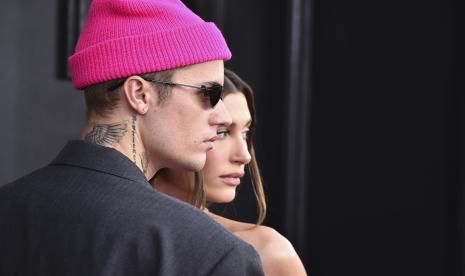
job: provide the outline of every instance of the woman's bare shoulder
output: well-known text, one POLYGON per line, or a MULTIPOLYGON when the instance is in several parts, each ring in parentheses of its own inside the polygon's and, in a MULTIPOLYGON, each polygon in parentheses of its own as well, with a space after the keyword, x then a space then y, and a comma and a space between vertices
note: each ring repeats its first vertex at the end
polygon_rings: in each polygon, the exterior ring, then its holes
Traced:
POLYGON ((260 249, 257 250, 262 257, 262 261, 266 276, 275 275, 293 275, 297 276, 302 275, 307 275, 304 267, 300 259, 293 246, 287 238, 286 238, 273 228, 265 226, 257 226, 255 232, 256 239, 260 244, 260 249))
POLYGON ((293 246, 287 238, 286 238, 273 228, 261 225, 250 228, 245 228, 241 231, 235 233, 241 238, 252 245, 256 249, 259 254, 263 264, 263 267, 267 276, 274 275, 293 275, 297 276, 302 275, 307 275, 304 267, 300 259, 293 246))
POLYGON ((263 267, 267 276, 280 275, 291 275, 295 276, 306 275, 305 269, 299 257, 294 248, 287 238, 286 238, 273 228, 266 226, 252 224, 229 219, 213 214, 212 217, 229 230, 246 242, 253 246, 258 253, 262 261, 263 267))

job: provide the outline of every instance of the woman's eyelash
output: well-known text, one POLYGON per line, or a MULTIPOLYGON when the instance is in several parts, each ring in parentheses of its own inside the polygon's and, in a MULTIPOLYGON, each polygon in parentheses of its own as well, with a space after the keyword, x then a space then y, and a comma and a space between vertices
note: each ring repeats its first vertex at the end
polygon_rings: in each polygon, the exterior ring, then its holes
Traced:
POLYGON ((217 137, 223 138, 224 137, 228 134, 229 134, 229 131, 227 130, 220 130, 218 131, 217 132, 217 137))
MULTIPOLYGON (((230 134, 230 131, 228 130, 218 130, 217 133, 217 137, 219 138, 223 138, 230 134)), ((243 138, 244 139, 248 139, 251 133, 251 130, 249 129, 242 131, 241 134, 243 138)))
POLYGON ((248 129, 242 132, 242 136, 244 139, 248 139, 250 134, 250 130, 248 129))

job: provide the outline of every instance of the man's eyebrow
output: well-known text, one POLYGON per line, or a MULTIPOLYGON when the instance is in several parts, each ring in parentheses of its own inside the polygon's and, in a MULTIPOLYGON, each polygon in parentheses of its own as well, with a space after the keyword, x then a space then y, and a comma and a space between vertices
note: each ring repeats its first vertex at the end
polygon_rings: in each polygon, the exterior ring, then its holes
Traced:
POLYGON ((216 85, 221 85, 222 87, 222 84, 216 81, 206 81, 208 82, 203 82, 199 84, 202 85, 211 86, 216 85))

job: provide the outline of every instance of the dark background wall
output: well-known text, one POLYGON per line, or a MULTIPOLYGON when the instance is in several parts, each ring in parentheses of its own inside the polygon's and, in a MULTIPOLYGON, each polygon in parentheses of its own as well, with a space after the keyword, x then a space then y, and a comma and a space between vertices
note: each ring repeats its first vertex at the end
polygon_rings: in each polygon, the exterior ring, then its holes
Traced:
POLYGON ((0 142, 2 148, 0 156, 0 183, 4 184, 51 161, 68 139, 79 137, 84 121, 84 100, 80 93, 74 90, 69 82, 56 79, 56 72, 55 59, 57 49, 56 45, 57 13, 56 0, 26 1, 19 1, 7 0, 0 3, 0 84, 2 91, 2 99, 0 103, 0 114, 3 121, 0 142))
MULTIPOLYGON (((267 188, 269 212, 266 224, 275 228, 292 241, 311 275, 463 275, 464 218, 464 101, 465 29, 463 1, 449 0, 376 2, 372 1, 312 0, 270 1, 218 0, 214 1, 186 0, 186 4, 207 19, 215 21, 222 29, 233 53, 233 59, 226 64, 251 84, 256 93, 258 114, 256 149, 267 188)), ((49 162, 68 139, 78 138, 83 125, 84 105, 82 96, 72 88, 68 81, 57 79, 63 44, 63 11, 57 0, 45 0, 30 2, 7 0, 0 3, 0 84, 3 90, 0 112, 5 124, 1 134, 0 181, 1 185, 49 162)), ((216 208, 228 216, 247 221, 255 219, 254 203, 247 185, 242 185, 236 203, 216 208)))
POLYGON ((464 82, 463 57, 463 15, 458 15, 459 3, 450 1, 397 1, 383 2, 330 0, 314 2, 314 48, 311 117, 311 159, 309 185, 310 254, 315 275, 340 275, 345 271, 351 271, 355 275, 458 275, 463 262, 457 234, 464 235, 457 225, 458 193, 462 190, 463 180, 463 103, 464 82))

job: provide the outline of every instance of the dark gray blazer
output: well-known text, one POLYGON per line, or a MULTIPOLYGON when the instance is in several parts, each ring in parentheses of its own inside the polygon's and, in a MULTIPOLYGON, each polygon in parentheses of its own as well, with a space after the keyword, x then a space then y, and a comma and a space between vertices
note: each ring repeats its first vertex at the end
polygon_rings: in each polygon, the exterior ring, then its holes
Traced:
POLYGON ((259 258, 253 248, 236 237, 196 208, 153 190, 142 172, 131 161, 116 150, 80 141, 73 141, 68 143, 56 159, 49 165, 0 188, 0 275, 79 275, 83 276, 104 275, 263 275, 259 258))

